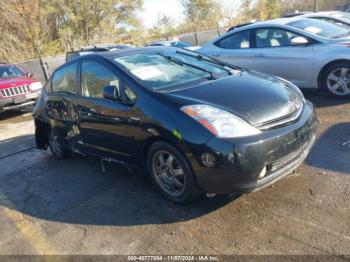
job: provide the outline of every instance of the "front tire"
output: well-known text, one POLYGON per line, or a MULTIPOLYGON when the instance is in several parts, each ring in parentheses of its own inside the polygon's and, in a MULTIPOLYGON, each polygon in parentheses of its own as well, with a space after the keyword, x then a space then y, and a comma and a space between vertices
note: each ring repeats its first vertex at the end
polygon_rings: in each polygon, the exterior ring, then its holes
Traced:
POLYGON ((350 62, 339 62, 327 68, 323 73, 321 77, 321 88, 327 92, 334 97, 341 98, 350 98, 350 62))
POLYGON ((67 158, 71 157, 72 153, 70 150, 63 146, 58 137, 51 129, 49 132, 49 142, 48 140, 49 147, 53 155, 59 159, 67 158))
POLYGON ((160 192, 167 198, 177 203, 187 203, 197 200, 202 194, 198 186, 193 173, 189 165, 187 160, 180 151, 178 151, 175 147, 163 142, 156 142, 149 149, 147 157, 147 167, 153 182, 160 192))

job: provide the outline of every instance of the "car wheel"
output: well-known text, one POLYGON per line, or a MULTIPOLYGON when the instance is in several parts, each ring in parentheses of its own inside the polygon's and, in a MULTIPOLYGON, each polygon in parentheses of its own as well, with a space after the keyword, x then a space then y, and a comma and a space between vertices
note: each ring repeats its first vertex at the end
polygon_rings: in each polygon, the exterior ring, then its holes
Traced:
POLYGON ((58 136, 52 131, 50 131, 49 138, 49 147, 53 155, 60 159, 67 158, 71 156, 72 152, 68 149, 62 145, 58 138, 58 136))
POLYGON ((177 203, 188 203, 197 199, 202 195, 195 179, 192 171, 186 159, 181 152, 169 144, 162 142, 155 142, 148 151, 147 160, 147 167, 153 181, 156 186, 165 197, 177 203))
POLYGON ((325 70, 325 71, 322 76, 321 81, 321 85, 322 89, 327 91, 330 94, 335 97, 348 98, 350 98, 350 63, 348 62, 342 62, 331 66, 325 70))

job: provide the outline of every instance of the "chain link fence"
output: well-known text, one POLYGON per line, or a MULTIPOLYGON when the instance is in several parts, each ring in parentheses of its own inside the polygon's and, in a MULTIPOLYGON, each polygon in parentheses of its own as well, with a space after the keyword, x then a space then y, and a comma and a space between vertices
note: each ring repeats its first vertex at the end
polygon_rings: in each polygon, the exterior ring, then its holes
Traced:
POLYGON ((65 55, 61 55, 61 56, 46 58, 43 59, 43 64, 42 66, 39 59, 36 59, 22 62, 15 64, 18 68, 22 69, 25 73, 31 73, 33 74, 35 79, 39 80, 42 84, 45 84, 47 80, 46 75, 50 77, 54 70, 65 62, 65 55))

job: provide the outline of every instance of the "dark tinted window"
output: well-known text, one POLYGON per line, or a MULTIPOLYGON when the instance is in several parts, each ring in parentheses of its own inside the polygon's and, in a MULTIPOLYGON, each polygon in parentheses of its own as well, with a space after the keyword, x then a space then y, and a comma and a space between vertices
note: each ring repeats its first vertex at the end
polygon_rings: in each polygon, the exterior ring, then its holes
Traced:
POLYGON ((288 46, 292 46, 291 40, 296 37, 298 36, 298 35, 292 32, 275 28, 263 28, 265 29, 260 29, 256 31, 256 44, 258 48, 279 47, 288 46))
POLYGON ((113 85, 119 88, 119 81, 118 77, 105 66, 100 63, 96 61, 90 60, 84 60, 82 63, 81 81, 82 87, 82 95, 86 97, 103 98, 103 89, 105 86, 109 86, 113 85))
POLYGON ((250 48, 250 32, 248 31, 243 31, 228 36, 216 42, 215 45, 221 48, 230 49, 241 49, 250 48))
POLYGON ((77 63, 74 63, 63 67, 55 72, 52 78, 52 88, 53 92, 64 92, 71 93, 75 94, 76 81, 77 63))

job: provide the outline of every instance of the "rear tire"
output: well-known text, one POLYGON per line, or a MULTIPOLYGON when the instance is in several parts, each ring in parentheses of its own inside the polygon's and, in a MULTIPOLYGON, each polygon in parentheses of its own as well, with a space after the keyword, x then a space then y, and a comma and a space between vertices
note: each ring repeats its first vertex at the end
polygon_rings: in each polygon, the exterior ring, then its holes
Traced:
POLYGON ((59 159, 62 159, 71 157, 72 153, 72 151, 63 146, 61 142, 59 140, 57 135, 51 130, 49 132, 48 140, 49 147, 53 155, 59 159))
POLYGON ((321 78, 321 88, 330 94, 331 96, 339 98, 350 98, 350 62, 339 62, 329 67, 322 73, 321 78))
POLYGON ((169 144, 162 142, 156 142, 149 148, 147 156, 147 168, 153 182, 159 191, 167 198, 177 203, 182 204, 189 203, 199 199, 202 194, 202 192, 198 186, 193 173, 187 160, 179 150, 169 144))

